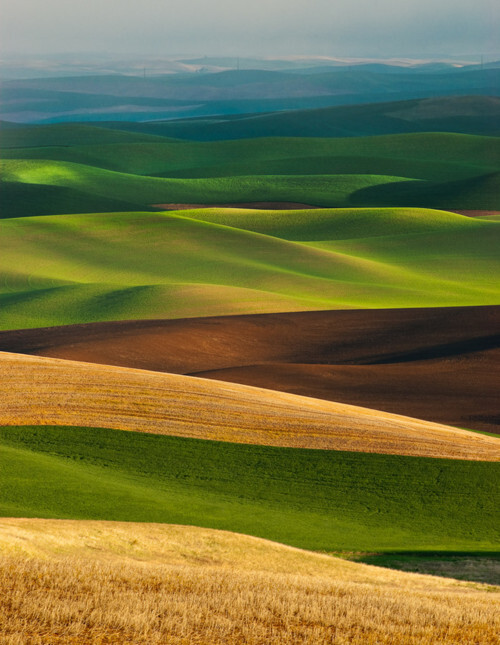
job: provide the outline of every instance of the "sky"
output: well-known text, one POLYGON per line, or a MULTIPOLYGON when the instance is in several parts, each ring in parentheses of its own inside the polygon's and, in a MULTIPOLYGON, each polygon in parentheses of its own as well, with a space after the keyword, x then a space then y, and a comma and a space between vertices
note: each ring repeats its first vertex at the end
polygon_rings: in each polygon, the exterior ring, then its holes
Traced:
POLYGON ((494 55, 500 51, 500 2, 494 0, 176 0, 0 0, 0 46, 3 54, 45 54, 87 52, 160 55, 216 55, 267 56, 294 54, 328 56, 389 57, 393 56, 494 55))

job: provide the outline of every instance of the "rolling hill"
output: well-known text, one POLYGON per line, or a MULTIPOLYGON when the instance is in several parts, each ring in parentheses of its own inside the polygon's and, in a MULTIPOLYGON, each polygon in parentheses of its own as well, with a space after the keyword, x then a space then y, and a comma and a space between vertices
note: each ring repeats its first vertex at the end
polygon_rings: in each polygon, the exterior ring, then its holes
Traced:
POLYGON ((352 310, 236 316, 175 320, 145 320, 113 322, 0 332, 0 350, 81 361, 213 378, 372 408, 461 427, 499 433, 500 413, 498 401, 500 307, 455 307, 431 309, 352 310))
MULTIPOLYGON (((282 201, 313 202, 318 205, 341 206, 349 205, 352 194, 372 185, 392 183, 403 181, 407 182, 406 178, 377 175, 337 175, 333 177, 325 175, 299 176, 261 176, 184 179, 157 178, 105 170, 86 165, 67 162, 9 159, 2 162, 2 181, 9 185, 18 183, 31 185, 54 186, 76 189, 100 197, 132 201, 139 206, 160 202, 192 202, 215 203, 223 201, 282 201)), ((476 206, 482 208, 481 203, 476 206)))
POLYGON ((234 384, 169 374, 6 353, 0 355, 3 374, 0 424, 7 425, 50 424, 117 428, 144 432, 246 443, 313 448, 319 448, 495 461, 500 459, 500 448, 497 439, 433 423, 356 407, 234 384))
MULTIPOLYGON (((0 631, 9 643, 227 643, 366 643, 423 645, 496 642, 494 604, 499 567, 500 450, 498 409, 500 280, 500 106, 497 64, 457 71, 444 64, 405 71, 375 64, 353 68, 296 69, 297 61, 278 71, 240 69, 214 73, 127 76, 117 74, 1 81, 0 264, 0 631), (467 583, 406 574, 335 559, 331 554, 392 567, 415 568, 468 579, 467 583)), ((200 61, 179 61, 174 65, 194 69, 200 61)))
POLYGON ((462 96, 421 98, 417 100, 385 102, 356 105, 353 98, 345 105, 321 105, 297 106, 291 109, 263 114, 219 115, 215 118, 197 118, 145 123, 119 123, 107 125, 132 131, 174 137, 191 140, 224 140, 275 136, 286 137, 362 137, 378 135, 430 132, 452 132, 468 134, 498 136, 500 129, 500 115, 499 98, 493 95, 496 91, 491 87, 483 96, 462 96))
POLYGON ((407 206, 449 209, 498 210, 500 151, 497 138, 449 134, 417 134, 349 139, 276 138, 253 140, 206 142, 185 142, 94 127, 57 125, 43 128, 36 126, 9 129, 5 131, 0 188, 2 200, 1 218, 57 214, 135 210, 155 210, 152 204, 216 204, 266 202, 299 203, 331 207, 407 206), (43 145, 52 138, 53 145, 43 145))
POLYGON ((201 142, 176 140, 82 125, 78 126, 53 125, 49 126, 29 126, 7 129, 2 135, 2 158, 71 162, 121 172, 143 175, 201 177, 243 176, 248 175, 382 174, 420 179, 450 181, 494 172, 500 169, 500 146, 498 138, 447 133, 422 133, 373 137, 335 138, 271 137, 255 140, 201 142))
MULTIPOLYGON (((499 69, 437 70, 392 74, 385 71, 390 68, 378 68, 326 69, 315 74, 260 70, 230 70, 209 74, 169 74, 149 77, 109 74, 54 78, 20 79, 2 82, 2 102, 0 108, 4 120, 17 122, 92 121, 138 121, 166 119, 246 115, 285 110, 379 103, 438 97, 466 97, 470 105, 463 116, 469 116, 473 110, 472 119, 452 119, 451 126, 458 121, 458 128, 488 127, 495 123, 481 124, 473 108, 475 96, 498 96, 499 69)), ((396 132, 410 131, 399 115, 387 114, 372 119, 370 134, 374 134, 372 121, 396 132)), ((347 119, 347 134, 353 134, 352 122, 347 119)), ((418 129, 418 118, 414 118, 413 130, 418 129)), ((258 125, 252 136, 259 136, 258 125)), ((247 132, 253 129, 252 124, 247 124, 247 132)), ((335 131, 346 132, 341 126, 335 131)))
POLYGON ((319 551, 376 553, 393 552, 494 554, 498 549, 498 462, 494 462, 303 449, 227 443, 97 428, 20 426, 0 428, 3 475, 0 507, 2 516, 176 523, 235 531, 319 551))
POLYGON ((256 645, 263 642, 275 645, 312 641, 321 642, 334 638, 340 643, 362 638, 366 642, 404 642, 415 645, 438 638, 444 644, 456 642, 458 638, 493 645, 498 627, 498 613, 494 611, 495 588, 418 575, 383 570, 240 535, 190 527, 127 523, 3 519, 0 524, 1 584, 4 591, 0 599, 0 628, 7 638, 25 637, 27 623, 34 638, 42 639, 49 633, 51 642, 58 645, 75 639, 85 644, 112 637, 121 642, 178 643, 189 641, 204 644, 221 640, 256 645), (98 612, 86 612, 85 622, 78 618, 87 606, 99 607, 98 612), (336 601, 325 603, 325 596, 336 601))
POLYGON ((443 212, 395 209, 390 211, 274 211, 200 211, 176 213, 123 213, 4 219, 0 227, 5 249, 0 260, 2 277, 0 328, 7 329, 126 319, 180 317, 315 309, 477 305, 498 304, 498 223, 443 212), (215 222, 234 216, 238 225, 270 231, 268 235, 215 222), (385 235, 377 235, 377 221, 385 235))

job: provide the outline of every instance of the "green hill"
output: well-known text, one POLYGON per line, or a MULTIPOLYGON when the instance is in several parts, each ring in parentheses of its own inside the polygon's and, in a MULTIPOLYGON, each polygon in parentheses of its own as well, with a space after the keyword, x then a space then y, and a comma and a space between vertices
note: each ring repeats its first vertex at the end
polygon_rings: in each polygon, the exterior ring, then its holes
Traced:
POLYGON ((404 177, 371 174, 295 175, 256 175, 198 178, 191 179, 150 177, 111 171, 80 164, 56 161, 18 160, 11 159, 2 162, 1 186, 4 196, 4 217, 9 215, 8 205, 16 216, 32 215, 30 203, 37 202, 38 213, 62 212, 63 204, 68 203, 68 212, 74 211, 78 200, 70 197, 73 190, 87 195, 78 210, 108 211, 115 206, 120 210, 133 204, 137 210, 150 209, 153 204, 170 203, 200 203, 205 204, 267 202, 299 202, 313 205, 339 208, 353 206, 409 206, 445 209, 483 209, 500 210, 500 195, 497 173, 489 173, 456 181, 426 181, 410 179, 404 177), (47 191, 47 186, 61 188, 65 191, 47 191), (29 186, 25 193, 18 185, 29 186), (52 195, 58 193, 52 208, 52 195), (32 186, 45 187, 37 191, 32 186))
POLYGON ((98 196, 86 193, 77 189, 41 184, 30 184, 0 181, 0 199, 1 203, 0 218, 9 218, 64 214, 84 211, 89 212, 112 212, 136 209, 136 204, 117 199, 110 199, 104 196, 98 196))
POLYGON ((500 537, 496 520, 500 499, 498 463, 493 463, 241 445, 92 428, 0 428, 0 446, 3 456, 0 514, 9 516, 96 519, 193 524, 255 535, 304 548, 328 551, 487 551, 497 550, 500 537))
POLYGON ((65 162, 9 160, 3 162, 1 180, 5 182, 70 188, 95 196, 135 203, 142 207, 158 203, 205 203, 267 201, 291 201, 338 207, 350 205, 350 196, 363 188, 380 184, 392 184, 406 179, 397 177, 377 175, 354 175, 268 176, 228 177, 200 179, 164 179, 109 171, 84 165, 65 162))
POLYGON ((27 128, 25 138, 31 138, 32 129, 43 133, 46 141, 52 137, 53 145, 3 148, 2 155, 4 159, 26 159, 70 162, 126 173, 178 177, 214 177, 252 175, 272 175, 373 174, 432 180, 452 181, 500 170, 500 140, 495 138, 452 134, 417 134, 346 139, 306 138, 271 138, 252 140, 209 142, 153 141, 146 135, 141 142, 139 133, 136 140, 127 140, 127 133, 115 132, 126 137, 124 141, 108 141, 108 130, 102 129, 102 136, 98 137, 99 129, 74 126, 73 134, 70 126, 45 126, 45 128, 27 128), (70 144, 72 137, 76 141, 85 133, 89 134, 88 141, 70 144))
POLYGON ((496 172, 451 182, 421 182, 417 185, 413 182, 396 183, 389 185, 368 187, 351 196, 351 203, 363 205, 368 203, 389 206, 412 206, 457 209, 476 209, 478 204, 482 204, 479 208, 496 210, 500 209, 500 173, 496 172))
POLYGON ((142 318, 168 318, 239 313, 362 307, 405 307, 498 304, 500 296, 499 224, 448 213, 407 209, 355 210, 251 211, 210 209, 177 213, 121 213, 5 219, 0 222, 0 233, 4 248, 0 260, 0 328, 4 329, 107 320, 142 318))
MULTIPOLYGON (((55 214, 141 210, 152 210, 152 204, 169 203, 242 203, 258 201, 299 202, 328 207, 371 206, 408 206, 445 209, 500 209, 498 182, 500 140, 494 138, 451 134, 422 134, 346 139, 307 139, 295 138, 230 141, 205 143, 168 141, 128 141, 128 133, 110 132, 125 137, 125 142, 106 142, 107 131, 103 129, 104 143, 97 144, 100 129, 83 126, 54 126, 43 128, 28 128, 26 137, 33 129, 47 139, 53 131, 54 140, 77 141, 78 145, 69 144, 37 147, 4 149, 0 185, 3 218, 55 214), (80 137, 88 136, 88 143, 81 145, 80 137)), ((13 132, 26 131, 14 127, 13 132)))
MULTIPOLYGON (((360 74, 354 83, 365 82, 370 75, 375 84, 370 88, 363 88, 360 94, 355 93, 361 88, 344 87, 349 92, 342 96, 332 95, 328 106, 316 103, 312 97, 307 100, 309 104, 285 102, 281 107, 274 102, 260 101, 248 102, 246 113, 243 105, 232 107, 221 102, 217 117, 194 118, 143 124, 119 125, 134 131, 198 141, 223 140, 274 136, 285 137, 359 137, 378 135, 424 132, 451 132, 497 136, 500 132, 499 110, 500 98, 493 96, 495 82, 478 86, 472 91, 447 92, 442 86, 430 90, 416 87, 416 75, 406 78, 381 75, 360 74), (380 85, 380 81, 393 83, 397 86, 392 88, 391 95, 386 94, 388 88, 380 85), (401 82, 410 83, 406 90, 401 91, 401 82), (241 116, 235 116, 230 112, 239 112, 241 116)), ((315 82, 324 80, 345 83, 349 83, 353 75, 341 71, 342 79, 331 74, 328 80, 323 74, 313 78, 315 82)), ((435 80, 439 79, 439 75, 433 75, 435 80)))
POLYGON ((123 131, 76 123, 62 124, 40 125, 20 125, 16 127, 9 127, 7 123, 0 125, 2 151, 11 148, 28 148, 48 146, 106 145, 120 143, 155 142, 166 142, 165 138, 160 136, 123 131))
POLYGON ((466 217, 453 213, 434 210, 393 208, 377 209, 364 208, 354 209, 336 209, 290 210, 284 211, 229 208, 215 208, 211 209, 196 209, 185 212, 185 216, 190 218, 295 241, 307 241, 338 240, 407 235, 415 235, 421 233, 432 235, 441 233, 450 234, 464 230, 476 230, 476 224, 466 217))

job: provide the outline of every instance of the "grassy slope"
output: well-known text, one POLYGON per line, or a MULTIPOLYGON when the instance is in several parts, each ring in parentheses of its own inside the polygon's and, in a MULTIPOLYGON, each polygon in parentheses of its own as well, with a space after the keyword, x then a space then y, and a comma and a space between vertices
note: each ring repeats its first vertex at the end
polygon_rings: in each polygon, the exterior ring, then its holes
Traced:
POLYGON ((213 208, 211 209, 194 209, 184 212, 184 216, 192 219, 254 232, 292 241, 312 241, 383 237, 398 235, 406 235, 451 233, 476 228, 476 224, 471 224, 471 219, 457 214, 443 211, 405 208, 384 208, 288 210, 284 211, 231 208, 213 208))
MULTIPOLYGON (((364 98, 352 94, 335 97, 335 101, 346 106, 322 107, 319 102, 312 102, 307 106, 299 100, 294 103, 283 101, 280 107, 275 101, 268 101, 267 114, 249 114, 263 109, 264 103, 247 102, 247 113, 237 117, 202 118, 137 124, 124 124, 120 126, 139 131, 196 140, 236 139, 271 136, 353 137, 416 132, 456 132, 497 135, 499 131, 498 112, 498 98, 491 96, 499 81, 491 78, 489 85, 482 85, 483 92, 478 86, 472 93, 484 95, 441 98, 446 92, 443 87, 430 93, 425 88, 415 89, 416 76, 406 79, 410 86, 410 96, 438 96, 434 98, 386 103, 388 95, 377 92, 364 98), (362 103, 371 102, 367 105, 353 105, 360 98, 362 103), (305 107, 321 109, 300 109, 305 107)), ((405 98, 399 93, 391 98, 405 98)), ((225 104, 220 103, 221 114, 225 104)))
POLYGON ((333 207, 358 206, 407 206, 449 208, 499 209, 498 196, 499 142, 496 138, 450 134, 420 134, 347 139, 272 138, 268 139, 204 143, 171 141, 157 137, 89 127, 56 125, 52 127, 16 128, 5 132, 15 137, 5 145, 31 143, 35 146, 4 148, 1 181, 2 217, 18 217, 69 213, 150 210, 152 203, 212 203, 262 201, 294 201, 333 207))
POLYGON ((265 231, 268 235, 191 218, 186 210, 180 214, 126 213, 7 219, 0 224, 5 247, 0 262, 2 281, 0 326, 5 329, 102 320, 226 314, 242 311, 268 311, 349 307, 388 307, 491 304, 498 303, 498 224, 447 213, 395 209, 376 211, 346 211, 254 212, 194 211, 192 216, 227 223, 234 214, 237 226, 265 231), (291 240, 312 239, 306 243, 291 240))
MULTIPOLYGON (((154 523, 119 522, 86 520, 64 520, 21 518, 0 518, 0 552, 4 557, 19 556, 43 560, 62 561, 69 557, 94 562, 114 563, 119 566, 129 564, 170 565, 174 567, 187 565, 197 569, 201 573, 203 569, 254 574, 261 573, 332 577, 332 582, 361 583, 399 586, 416 591, 467 591, 471 601, 474 591, 497 591, 490 587, 464 585, 451 580, 427 576, 408 575, 371 566, 360 565, 347 558, 309 551, 242 534, 191 526, 154 523)), ((475 562, 495 563, 495 559, 484 555, 475 562)), ((378 556, 386 562, 398 556, 389 553, 378 556)), ((449 554, 449 559, 460 559, 456 554, 449 554)))
POLYGON ((495 172, 475 177, 445 182, 407 182, 382 186, 369 186, 360 190, 351 197, 351 203, 361 205, 368 204, 390 206, 414 206, 450 209, 469 209, 473 210, 480 204, 480 208, 496 210, 500 208, 500 172, 495 172))
POLYGON ((31 125, 17 126, 13 128, 1 128, 1 141, 3 153, 12 148, 25 149, 28 154, 30 148, 49 146, 50 148, 60 146, 100 146, 112 144, 126 144, 156 142, 166 142, 167 138, 143 133, 138 133, 115 130, 89 125, 70 123, 72 124, 53 124, 49 126, 31 125))
POLYGON ((495 520, 499 503, 498 464, 335 452, 309 451, 228 444, 114 431, 71 428, 23 428, 2 428, 3 477, 1 513, 10 516, 64 517, 183 523, 234 530, 316 550, 493 550, 498 548, 499 535, 495 520))
POLYGON ((131 202, 140 205, 164 202, 189 202, 206 203, 262 201, 292 201, 334 206, 348 205, 352 194, 363 189, 380 184, 390 184, 405 180, 405 178, 379 175, 335 175, 334 179, 330 175, 294 176, 260 176, 187 179, 174 179, 147 177, 104 170, 80 164, 19 159, 3 161, 2 180, 9 183, 18 183, 31 185, 56 186, 75 189, 91 195, 131 202))
POLYGON ((0 196, 1 202, 0 219, 6 218, 66 214, 74 211, 83 212, 113 212, 136 209, 136 204, 117 199, 110 199, 104 196, 97 196, 76 189, 57 186, 11 182, 0 182, 0 196))
MULTIPOLYGON (((331 577, 335 583, 362 583, 401 586, 414 591, 437 591, 468 592, 470 602, 474 586, 443 578, 455 578, 498 585, 500 581, 500 554, 491 553, 471 556, 456 553, 432 554, 388 553, 372 555, 342 553, 341 557, 303 550, 247 535, 191 526, 155 523, 19 518, 0 518, 0 551, 5 559, 13 556, 39 560, 65 561, 68 557, 81 561, 113 563, 118 566, 130 564, 169 565, 176 567, 187 565, 199 570, 237 572, 277 574, 288 572, 292 575, 323 576, 331 577), (382 571, 379 566, 407 571, 417 570, 430 576, 407 575, 388 570, 382 571), (376 567, 355 564, 372 560, 376 567)), ((496 591, 491 587, 477 586, 475 590, 496 591)))
POLYGON ((3 142, 2 157, 60 161, 86 164, 114 171, 141 174, 171 174, 200 177, 265 174, 326 174, 341 173, 393 175, 438 180, 449 180, 486 173, 498 169, 500 152, 498 139, 490 137, 441 133, 426 133, 345 139, 309 138, 269 138, 234 141, 204 142, 171 141, 157 137, 156 141, 146 135, 123 133, 116 131, 117 142, 108 136, 109 130, 102 129, 101 141, 96 135, 100 129, 82 127, 88 141, 76 126, 72 140, 70 127, 61 131, 62 126, 52 126, 54 130, 52 143, 43 147, 42 143, 50 140, 50 128, 42 129, 39 137, 34 137, 29 129, 25 137, 33 145, 8 148, 3 142))

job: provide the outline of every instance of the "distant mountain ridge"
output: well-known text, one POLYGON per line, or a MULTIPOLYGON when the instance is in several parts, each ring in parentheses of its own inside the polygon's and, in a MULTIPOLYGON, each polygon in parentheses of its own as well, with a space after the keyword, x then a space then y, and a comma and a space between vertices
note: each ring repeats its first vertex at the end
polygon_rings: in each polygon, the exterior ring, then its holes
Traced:
POLYGON ((119 74, 14 80, 2 81, 0 95, 0 118, 7 121, 34 123, 66 121, 143 121, 270 112, 274 111, 387 102, 434 97, 479 95, 496 96, 500 95, 500 69, 495 67, 464 68, 460 69, 431 66, 425 70, 406 69, 376 64, 369 64, 351 67, 319 68, 307 71, 240 69, 226 70, 215 73, 168 74, 148 76, 130 76, 119 74))

